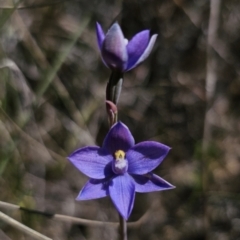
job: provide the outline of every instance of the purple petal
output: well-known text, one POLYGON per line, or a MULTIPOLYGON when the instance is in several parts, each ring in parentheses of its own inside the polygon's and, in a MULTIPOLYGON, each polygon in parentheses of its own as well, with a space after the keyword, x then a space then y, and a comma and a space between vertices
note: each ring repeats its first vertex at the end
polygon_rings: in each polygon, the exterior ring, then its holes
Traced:
POLYGON ((149 55, 152 50, 153 47, 155 42, 158 35, 156 34, 152 35, 149 42, 149 40, 150 34, 148 30, 144 30, 146 31, 141 32, 134 37, 129 43, 127 46, 128 54, 128 63, 126 71, 128 71, 135 67, 145 60, 149 55), (139 45, 142 44, 142 46, 139 45), (139 48, 139 50, 136 49, 139 48), (135 38, 136 36, 136 40, 135 38))
POLYGON ((77 200, 83 200, 96 199, 104 197, 108 195, 108 181, 105 179, 90 179, 84 186, 76 199, 77 200))
POLYGON ((143 142, 139 143, 130 149, 126 154, 126 158, 128 161, 128 172, 134 174, 142 175, 150 172, 154 169, 161 163, 168 153, 170 149, 169 147, 163 144, 157 142, 151 141, 145 141, 147 142, 143 142))
POLYGON ((127 220, 131 213, 133 207, 135 196, 135 188, 133 179, 127 174, 123 174, 125 175, 118 175, 117 177, 113 178, 109 186, 109 194, 116 208, 123 218, 127 220))
POLYGON ((98 147, 93 147, 89 146, 91 147, 85 147, 77 150, 71 154, 68 158, 76 168, 77 168, 83 173, 89 177, 92 178, 98 179, 102 179, 112 174, 111 163, 113 159, 113 157, 107 153, 102 149, 98 147))
POLYGON ((98 45, 100 52, 101 50, 102 44, 105 37, 105 35, 100 24, 97 22, 96 23, 96 30, 98 45))
POLYGON ((115 69, 124 70, 125 67, 127 62, 128 57, 126 47, 126 43, 121 29, 117 22, 111 26, 111 27, 107 33, 103 42, 101 50, 102 50, 102 55, 103 59, 108 66, 110 68, 115 69))
MULTIPOLYGON (((105 38, 105 35, 100 24, 97 22, 96 23, 96 28, 97 38, 98 46, 101 53, 102 44, 105 38)), ((101 54, 101 58, 105 66, 108 67, 108 66, 105 62, 101 54)))
POLYGON ((138 60, 144 52, 148 45, 150 38, 150 32, 149 30, 145 30, 137 34, 131 39, 127 45, 128 59, 127 70, 131 68, 138 60))
POLYGON ((135 191, 141 193, 143 193, 157 191, 167 190, 175 188, 175 187, 163 179, 156 175, 152 173, 149 173, 145 175, 132 175, 135 181, 135 191))
POLYGON ((119 123, 114 124, 110 130, 105 138, 103 145, 103 149, 107 149, 106 150, 113 155, 117 150, 121 150, 125 152, 129 150, 133 145, 134 147, 134 139, 131 133, 126 125, 121 122, 117 122, 119 123))

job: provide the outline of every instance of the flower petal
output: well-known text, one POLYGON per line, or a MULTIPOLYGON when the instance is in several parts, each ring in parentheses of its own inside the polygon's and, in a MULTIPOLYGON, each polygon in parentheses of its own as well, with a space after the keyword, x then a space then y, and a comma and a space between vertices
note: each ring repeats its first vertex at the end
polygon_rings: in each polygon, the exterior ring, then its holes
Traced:
POLYGON ((117 22, 111 26, 111 27, 108 31, 102 44, 102 49, 101 47, 102 52, 102 56, 105 62, 108 66, 109 68, 116 69, 123 71, 126 65, 128 57, 127 53, 125 40, 121 29, 117 22))
POLYGON ((135 196, 135 187, 133 179, 127 174, 123 174, 125 175, 118 175, 117 177, 113 178, 110 184, 109 185, 109 194, 116 208, 123 218, 127 220, 131 213, 133 207, 135 196))
POLYGON ((91 147, 85 147, 77 150, 71 154, 68 158, 76 168, 77 168, 83 173, 89 177, 92 178, 98 179, 102 179, 109 175, 113 174, 111 166, 111 162, 113 159, 113 157, 107 153, 102 149, 98 147, 93 147, 89 146, 91 147))
POLYGON ((138 60, 144 52, 148 45, 150 38, 150 31, 148 30, 144 30, 135 35, 129 42, 127 45, 128 59, 127 70, 131 68, 138 60))
POLYGON ((105 179, 90 179, 84 186, 76 199, 77 200, 83 200, 96 199, 104 197, 108 195, 108 181, 105 179))
MULTIPOLYGON (((98 45, 100 52, 101 52, 102 44, 105 38, 105 35, 100 24, 97 22, 96 23, 96 27, 97 39, 98 45)), ((105 66, 108 67, 108 66, 104 60, 102 56, 102 54, 101 54, 101 58, 105 66)))
POLYGON ((129 150, 133 145, 134 147, 134 139, 130 131, 126 125, 121 122, 118 122, 112 126, 104 140, 103 147, 103 149, 106 149, 109 153, 114 154, 117 150, 121 150, 125 152, 129 150))
POLYGON ((150 33, 148 30, 145 30, 136 35, 129 43, 127 46, 128 56, 128 62, 126 71, 128 71, 135 67, 145 60, 149 55, 153 47, 155 42, 158 35, 156 34, 152 35, 149 41, 150 33))
POLYGON ((163 144, 157 142, 151 141, 145 141, 147 142, 142 142, 137 144, 129 150, 126 154, 126 158, 128 161, 128 172, 134 174, 142 175, 150 172, 154 169, 161 163, 168 153, 170 149, 169 147, 163 144))
POLYGON ((102 44, 105 37, 105 35, 100 24, 97 22, 96 23, 96 30, 98 45, 100 52, 101 50, 102 44))
POLYGON ((141 193, 151 192, 156 191, 160 191, 167 190, 175 188, 175 187, 160 177, 152 173, 147 173, 149 174, 141 175, 132 175, 135 181, 135 191, 141 193))

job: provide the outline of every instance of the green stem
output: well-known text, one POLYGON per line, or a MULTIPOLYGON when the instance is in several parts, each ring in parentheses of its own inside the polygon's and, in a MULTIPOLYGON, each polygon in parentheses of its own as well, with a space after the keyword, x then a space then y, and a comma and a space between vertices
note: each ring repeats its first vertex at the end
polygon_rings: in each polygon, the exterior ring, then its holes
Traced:
MULTIPOLYGON (((106 91, 106 98, 107 110, 110 126, 110 127, 118 121, 118 116, 117 107, 116 105, 118 101, 121 92, 123 80, 123 73, 118 71, 112 71, 110 78, 107 84, 106 91)), ((127 240, 127 223, 125 219, 119 214, 119 232, 120 240, 127 240)))
POLYGON ((116 71, 112 71, 110 78, 107 85, 106 92, 106 100, 108 100, 114 103, 115 104, 117 104, 118 100, 120 96, 122 87, 123 79, 123 73, 119 71, 115 70, 116 71))
POLYGON ((125 219, 119 214, 119 226, 120 240, 127 240, 127 223, 125 219))

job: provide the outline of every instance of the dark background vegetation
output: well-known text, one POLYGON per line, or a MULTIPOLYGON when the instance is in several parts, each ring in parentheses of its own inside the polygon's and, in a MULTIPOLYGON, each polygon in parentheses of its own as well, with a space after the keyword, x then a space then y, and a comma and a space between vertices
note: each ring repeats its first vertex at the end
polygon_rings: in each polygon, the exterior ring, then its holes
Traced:
MULTIPOLYGON (((96 42, 95 29, 95 21, 100 22, 105 30, 116 20, 121 24, 125 35, 130 38, 139 31, 148 28, 159 35, 150 57, 140 66, 126 74, 122 94, 118 105, 119 117, 131 130, 137 142, 150 139, 159 141, 172 147, 170 154, 155 172, 176 186, 175 190, 145 194, 137 194, 134 209, 129 221, 136 221, 147 212, 148 217, 143 224, 135 228, 129 228, 129 239, 172 240, 240 240, 240 186, 239 182, 240 168, 240 36, 240 0, 222 0, 219 13, 212 18, 217 22, 213 41, 209 40, 210 0, 143 0, 139 1, 81 0, 56 1, 36 0, 15 1, 15 8, 13 1, 0 0, 0 200, 33 209, 100 221, 118 221, 118 216, 109 198, 80 202, 74 200, 87 179, 66 160, 66 156, 77 148, 87 145, 101 145, 108 128, 105 106, 105 88, 110 72, 102 63, 96 42), (205 86, 216 79, 209 96, 205 86)), ((43 216, 0 208, 3 212, 32 228, 53 239, 71 240, 90 239, 117 239, 118 232, 107 225, 103 227, 84 226, 47 218, 43 216)), ((0 220, 0 240, 32 239, 0 220)), ((219 1, 213 0, 214 5, 219 1)))

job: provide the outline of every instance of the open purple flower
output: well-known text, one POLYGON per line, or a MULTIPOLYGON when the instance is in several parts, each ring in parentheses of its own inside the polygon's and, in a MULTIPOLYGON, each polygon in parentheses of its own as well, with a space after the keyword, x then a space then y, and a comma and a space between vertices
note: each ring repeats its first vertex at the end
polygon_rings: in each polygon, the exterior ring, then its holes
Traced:
POLYGON ((122 72, 126 72, 135 67, 143 61, 148 57, 152 49, 157 37, 157 33, 151 36, 149 30, 145 30, 140 32, 133 37, 129 42, 125 39, 121 29, 118 23, 114 23, 110 28, 105 37, 105 35, 100 24, 96 22, 96 30, 99 49, 100 49, 103 61, 106 66, 114 70, 118 70, 122 72))
POLYGON ((166 190, 174 188, 174 186, 151 172, 153 170, 161 163, 168 153, 170 149, 169 147, 160 143, 153 141, 147 141, 139 143, 135 145, 133 137, 127 126, 120 122, 118 122, 111 128, 105 139, 102 147, 92 146, 81 148, 72 153, 68 158, 79 170, 90 178, 81 191, 76 200, 85 200, 101 198, 109 195, 115 206, 124 219, 128 219, 131 213, 133 207, 135 196, 135 192, 140 192, 140 193, 166 190))

